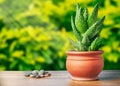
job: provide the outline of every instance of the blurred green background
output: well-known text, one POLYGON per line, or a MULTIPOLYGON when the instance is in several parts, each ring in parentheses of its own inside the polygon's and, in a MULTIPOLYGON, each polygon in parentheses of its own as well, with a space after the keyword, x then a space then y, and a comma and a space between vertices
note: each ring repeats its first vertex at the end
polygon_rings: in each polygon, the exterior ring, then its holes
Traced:
POLYGON ((70 23, 70 19, 71 15, 75 15, 76 3, 79 3, 81 6, 86 7, 86 5, 89 9, 90 13, 94 5, 98 2, 100 3, 99 13, 99 17, 106 16, 106 20, 105 20, 103 29, 101 33, 101 37, 102 37, 104 41, 104 46, 100 49, 104 50, 104 56, 103 54, 105 65, 104 70, 111 69, 120 69, 120 0, 0 0, 0 70, 32 70, 36 69, 55 70, 64 70, 65 68, 66 54, 65 52, 72 49, 72 47, 68 40, 68 37, 72 37, 74 40, 74 37, 72 33, 72 29, 70 23))

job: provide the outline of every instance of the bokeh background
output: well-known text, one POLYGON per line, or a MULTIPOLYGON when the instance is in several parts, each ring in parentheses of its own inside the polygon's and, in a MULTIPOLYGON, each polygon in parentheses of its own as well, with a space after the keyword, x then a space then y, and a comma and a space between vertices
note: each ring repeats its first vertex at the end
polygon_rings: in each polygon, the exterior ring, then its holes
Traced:
POLYGON ((90 13, 94 6, 98 1, 100 5, 99 11, 99 15, 98 13, 99 18, 103 16, 104 15, 106 16, 106 20, 105 20, 103 29, 101 33, 101 37, 102 37, 104 41, 104 46, 100 49, 105 51, 103 55, 105 64, 104 70, 111 69, 120 69, 120 0, 0 0, 0 70, 33 70, 37 69, 54 70, 65 70, 66 53, 65 52, 72 49, 72 47, 68 40, 68 37, 72 37, 74 39, 70 22, 70 19, 71 15, 75 15, 76 3, 78 3, 82 6, 85 7, 87 6, 89 10, 90 13))

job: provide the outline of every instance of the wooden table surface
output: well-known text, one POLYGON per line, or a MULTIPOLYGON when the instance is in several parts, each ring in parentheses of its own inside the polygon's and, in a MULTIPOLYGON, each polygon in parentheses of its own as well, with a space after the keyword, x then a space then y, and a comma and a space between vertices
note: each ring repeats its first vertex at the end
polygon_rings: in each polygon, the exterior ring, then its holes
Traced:
POLYGON ((71 80, 69 73, 66 71, 49 71, 52 75, 49 77, 37 79, 25 77, 25 75, 24 77, 25 71, 0 71, 0 86, 120 86, 120 70, 108 70, 101 72, 101 74, 99 76, 99 80, 93 81, 75 81, 71 80))

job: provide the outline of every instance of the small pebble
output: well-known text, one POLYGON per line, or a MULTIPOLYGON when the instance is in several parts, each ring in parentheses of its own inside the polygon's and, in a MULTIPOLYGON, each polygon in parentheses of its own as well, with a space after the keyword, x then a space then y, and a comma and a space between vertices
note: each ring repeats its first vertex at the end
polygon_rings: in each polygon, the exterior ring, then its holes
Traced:
POLYGON ((47 77, 52 75, 48 72, 46 72, 44 76, 47 77))
POLYGON ((45 73, 45 71, 44 70, 40 70, 39 73, 39 75, 44 75, 45 73))
POLYGON ((30 75, 29 77, 34 78, 35 78, 35 76, 31 74, 30 75))
POLYGON ((40 71, 36 70, 33 70, 32 73, 38 73, 40 71))
POLYGON ((31 73, 27 72, 25 74, 26 77, 29 77, 31 73))
POLYGON ((38 70, 34 70, 33 72, 32 70, 32 74, 35 76, 36 76, 40 73, 39 72, 38 70))

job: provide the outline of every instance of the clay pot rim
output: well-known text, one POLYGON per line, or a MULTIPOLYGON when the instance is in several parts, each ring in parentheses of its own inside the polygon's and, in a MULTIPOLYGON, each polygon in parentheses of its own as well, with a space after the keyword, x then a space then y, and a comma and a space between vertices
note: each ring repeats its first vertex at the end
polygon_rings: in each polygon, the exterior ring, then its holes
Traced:
POLYGON ((103 52, 102 50, 97 50, 99 51, 68 51, 66 52, 68 56, 67 59, 69 60, 73 60, 80 61, 78 60, 82 61, 85 60, 83 61, 88 60, 86 61, 94 60, 103 59, 99 56, 101 56, 103 52))
POLYGON ((101 54, 105 51, 99 50, 97 51, 68 51, 65 53, 73 55, 76 54, 77 56, 77 54, 81 55, 92 54, 101 54))

